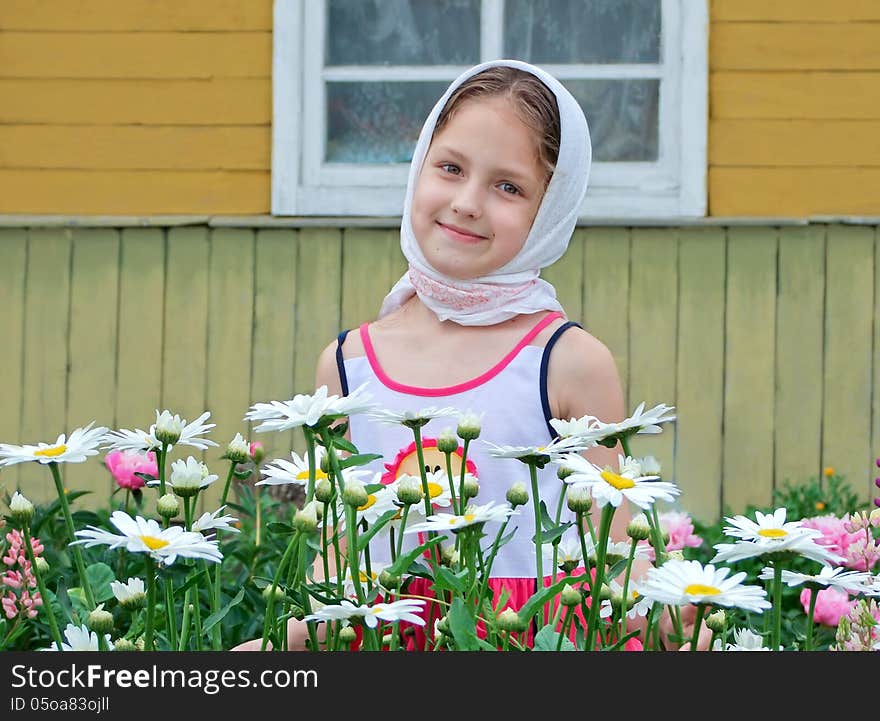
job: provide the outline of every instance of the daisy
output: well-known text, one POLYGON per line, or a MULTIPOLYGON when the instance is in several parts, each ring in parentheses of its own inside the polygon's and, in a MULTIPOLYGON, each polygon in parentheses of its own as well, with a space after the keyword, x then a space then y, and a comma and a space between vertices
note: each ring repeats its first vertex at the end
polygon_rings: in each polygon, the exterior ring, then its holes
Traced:
POLYGON ((329 395, 327 385, 322 385, 312 395, 300 394, 289 400, 254 404, 243 419, 249 421, 264 421, 255 428, 255 432, 282 431, 303 426, 314 428, 327 424, 338 418, 364 412, 372 408, 371 397, 365 389, 365 383, 347 396, 341 398, 336 395, 329 395))
POLYGON ((322 621, 345 620, 349 621, 354 618, 362 618, 365 625, 371 628, 376 628, 379 620, 390 622, 406 621, 421 626, 425 626, 425 619, 415 614, 421 610, 426 601, 419 599, 403 599, 388 603, 377 603, 371 606, 365 604, 358 606, 347 600, 343 600, 337 605, 326 605, 315 613, 305 616, 304 621, 322 621))
POLYGON ((656 434, 662 431, 659 424, 676 420, 676 415, 667 415, 676 409, 672 406, 660 404, 644 412, 645 402, 641 402, 631 417, 615 423, 605 423, 601 421, 597 421, 595 428, 591 430, 588 437, 596 442, 613 447, 620 438, 625 438, 637 434, 656 434))
MULTIPOLYGON (((218 475, 209 473, 207 466, 190 455, 186 460, 178 459, 172 463, 172 470, 170 479, 166 483, 166 488, 170 487, 178 495, 184 497, 195 495, 218 479, 218 475)), ((151 486, 159 486, 162 481, 154 480, 147 483, 151 486)))
MULTIPOLYGON (((626 616, 631 619, 639 617, 645 617, 653 605, 653 601, 641 594, 636 584, 631 582, 628 586, 627 595, 632 606, 627 609, 626 616)), ((621 585, 612 579, 608 585, 615 603, 610 599, 606 599, 602 601, 599 614, 601 618, 609 618, 612 614, 614 609, 614 605, 621 605, 623 589, 621 585)))
MULTIPOLYGON (((734 643, 728 643, 724 650, 727 651, 769 651, 770 649, 764 646, 764 640, 762 636, 753 632, 749 628, 734 629, 734 643)), ((720 639, 715 643, 718 644, 720 651, 720 639)))
POLYGON ((518 515, 519 511, 514 510, 506 505, 495 505, 494 500, 482 506, 469 506, 464 515, 444 514, 431 515, 426 521, 406 528, 403 533, 426 531, 444 531, 451 530, 455 532, 463 528, 485 523, 489 521, 503 521, 513 515, 518 515))
MULTIPOLYGON (((871 573, 847 570, 843 567, 837 567, 823 566, 818 574, 806 574, 782 569, 781 580, 790 587, 795 587, 801 585, 831 587, 850 594, 870 592, 871 573)), ((757 577, 762 580, 772 580, 774 576, 774 569, 766 566, 757 577)))
POLYGON ((711 562, 734 561, 784 552, 798 554, 824 564, 842 562, 841 558, 815 541, 823 536, 821 531, 801 526, 801 521, 785 522, 786 508, 775 509, 774 514, 765 514, 756 510, 757 523, 743 516, 738 516, 725 518, 731 525, 724 528, 726 534, 740 539, 736 544, 719 543, 714 546, 717 552, 711 562))
POLYGON ((175 445, 184 445, 204 450, 211 446, 217 446, 217 442, 199 437, 217 425, 203 423, 211 416, 210 412, 206 411, 193 421, 188 423, 178 415, 173 415, 167 410, 160 411, 156 409, 156 421, 147 432, 138 429, 134 431, 123 429, 112 431, 105 436, 104 441, 108 450, 138 450, 145 451, 162 449, 162 438, 167 439, 167 450, 171 451, 175 445), (176 437, 173 443, 169 440, 176 437))
POLYGON ((493 457, 517 459, 525 463, 536 463, 541 467, 549 461, 556 461, 565 454, 587 450, 590 446, 577 437, 555 439, 545 446, 507 446, 497 445, 488 441, 482 441, 489 447, 488 454, 493 457))
POLYGON ((766 599, 766 591, 761 587, 741 585, 741 581, 746 578, 746 572, 740 572, 728 578, 729 568, 716 568, 710 564, 704 566, 695 560, 690 561, 668 560, 663 566, 650 568, 644 578, 641 588, 643 595, 647 598, 665 605, 706 604, 716 606, 735 607, 759 613, 772 606, 766 599))
POLYGON ((214 512, 204 512, 192 525, 191 531, 204 534, 207 531, 215 529, 225 530, 239 534, 240 530, 229 524, 239 520, 230 515, 219 516, 226 507, 225 505, 214 512))
POLYGON ((144 599, 146 595, 144 580, 136 577, 130 577, 125 584, 115 580, 110 583, 110 587, 117 601, 124 606, 138 606, 144 599))
POLYGON ((586 415, 578 419, 572 418, 568 421, 561 419, 551 418, 549 422, 553 429, 563 438, 575 436, 588 436, 597 428, 598 418, 590 415, 586 415))
POLYGON ((0 443, 0 467, 8 466, 29 461, 35 461, 43 464, 69 462, 83 462, 90 456, 97 455, 99 446, 108 430, 106 427, 92 428, 94 420, 86 426, 75 429, 68 437, 62 433, 53 444, 40 442, 36 445, 17 445, 0 443))
POLYGON ((88 547, 99 545, 107 545, 111 549, 123 547, 130 552, 146 553, 156 560, 168 565, 172 565, 178 556, 189 558, 202 558, 208 561, 219 562, 223 559, 216 541, 207 541, 201 533, 184 531, 180 526, 171 526, 163 530, 155 520, 139 517, 133 518, 123 511, 114 511, 110 518, 111 523, 120 531, 121 536, 92 526, 74 533, 81 538, 71 545, 82 544, 88 547))
POLYGON ((658 476, 634 476, 631 470, 625 470, 619 474, 612 471, 608 468, 602 470, 577 453, 565 455, 559 462, 563 466, 573 472, 563 480, 573 486, 587 486, 600 508, 610 503, 613 507, 619 507, 624 498, 643 509, 647 509, 658 500, 671 501, 681 492, 673 483, 655 480, 658 476))
MULTIPOLYGON (((359 577, 362 588, 367 589, 368 585, 379 588, 381 592, 385 593, 389 592, 379 582, 379 577, 384 569, 390 564, 372 562, 370 574, 367 573, 363 555, 359 558, 359 577)), ((343 580, 343 595, 348 599, 356 600, 356 592, 350 566, 346 570, 343 580)), ((329 584, 335 585, 337 579, 335 576, 330 578, 329 584)))
MULTIPOLYGON (((85 624, 78 627, 70 622, 65 628, 64 633, 67 643, 62 643, 61 651, 99 651, 99 642, 97 633, 89 630, 85 624)), ((58 651, 57 642, 53 642, 51 646, 41 650, 48 651, 58 651)), ((111 636, 106 634, 107 647, 112 649, 111 636)))
POLYGON ((419 428, 435 418, 457 416, 459 412, 456 408, 448 407, 439 408, 433 407, 428 407, 417 411, 406 410, 400 411, 377 409, 367 413, 370 417, 380 422, 392 425, 401 425, 411 428, 419 428))
MULTIPOLYGON (((382 516, 390 511, 398 509, 396 492, 386 486, 382 486, 381 488, 374 492, 367 494, 367 502, 360 506, 356 509, 357 517, 357 523, 365 522, 372 527, 382 516)), ((387 524, 382 530, 388 530, 387 524)))
MULTIPOLYGON (((559 541, 557 549, 556 562, 558 567, 562 568, 566 567, 570 570, 583 565, 583 550, 579 539, 574 532, 567 532, 559 541)), ((553 559, 554 547, 553 543, 544 542, 542 545, 543 556, 546 561, 552 563, 553 559)))

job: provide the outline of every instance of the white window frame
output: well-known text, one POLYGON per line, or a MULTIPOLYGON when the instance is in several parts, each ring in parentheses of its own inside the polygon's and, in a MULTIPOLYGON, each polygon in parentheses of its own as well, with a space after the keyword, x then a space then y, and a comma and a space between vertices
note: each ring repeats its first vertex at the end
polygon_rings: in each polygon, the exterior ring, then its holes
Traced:
MULTIPOLYGON (((286 216, 400 216, 409 164, 366 165, 322 163, 324 142, 325 80, 364 80, 372 77, 451 81, 467 66, 389 67, 356 66, 323 68, 325 0, 275 0, 273 40, 273 107, 272 214, 286 216)), ((581 220, 641 218, 673 219, 705 216, 707 205, 708 35, 709 23, 707 0, 661 0, 663 35, 661 43, 662 62, 658 65, 626 65, 588 66, 542 64, 543 68, 558 78, 590 78, 657 77, 661 79, 658 162, 654 163, 593 163, 590 184, 581 214, 581 220)), ((483 0, 481 24, 481 62, 500 57, 503 0, 483 0)))

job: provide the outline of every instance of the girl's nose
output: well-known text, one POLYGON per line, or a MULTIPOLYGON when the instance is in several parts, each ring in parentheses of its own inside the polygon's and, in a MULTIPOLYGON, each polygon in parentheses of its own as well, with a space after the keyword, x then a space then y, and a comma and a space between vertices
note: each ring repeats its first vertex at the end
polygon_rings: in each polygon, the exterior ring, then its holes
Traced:
POLYGON ((472 183, 465 183, 460 186, 458 191, 452 199, 451 204, 451 208, 453 212, 459 215, 465 215, 472 218, 478 218, 481 214, 482 201, 480 197, 480 191, 474 187, 472 183))

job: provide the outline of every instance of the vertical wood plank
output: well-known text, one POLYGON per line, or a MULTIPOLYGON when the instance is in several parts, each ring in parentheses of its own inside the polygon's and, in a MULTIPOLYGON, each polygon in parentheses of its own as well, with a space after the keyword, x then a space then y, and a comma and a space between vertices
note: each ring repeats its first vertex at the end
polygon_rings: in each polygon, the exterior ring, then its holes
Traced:
MULTIPOLYGON (((25 229, 10 229, 0 229, 0 336, 4 340, 3 361, 0 365, 0 386, 3 390, 3 400, 0 404, 0 443, 21 443, 21 418, 24 376, 23 358, 25 329, 25 300, 27 253, 27 234, 25 229)), ((0 491, 11 494, 17 489, 21 471, 20 464, 0 470, 0 491)))
POLYGON ((742 514, 748 504, 769 505, 772 499, 773 477, 773 433, 774 411, 777 232, 775 228, 757 228, 740 227, 728 229, 726 314, 725 325, 727 340, 725 352, 724 437, 723 455, 724 477, 722 508, 742 514))
POLYGON ((117 364, 117 384, 115 418, 116 428, 147 430, 155 419, 155 411, 162 403, 162 372, 165 289, 165 232, 158 228, 127 228, 122 230, 120 254, 119 293, 119 318, 117 364))
POLYGON ((872 360, 872 306, 865 299, 874 298, 874 234, 871 228, 852 226, 831 226, 828 231, 826 257, 827 279, 825 323, 824 409, 822 431, 822 465, 835 467, 862 499, 867 499, 872 489, 873 468, 868 433, 870 427, 872 360))
POLYGON ((584 230, 584 275, 582 313, 584 328, 607 346, 614 356, 619 371, 627 408, 630 408, 629 377, 629 314, 630 230, 622 228, 596 228, 584 230))
MULTIPOLYGON (((661 403, 676 406, 676 373, 678 289, 678 229, 633 229, 631 250, 630 313, 630 363, 629 367, 630 413, 643 401, 647 410, 661 403)), ((671 480, 676 479, 675 452, 676 422, 661 425, 663 432, 655 435, 639 434, 632 439, 631 452, 638 456, 653 455, 660 462, 663 476, 671 480)))
MULTIPOLYGON (((874 317, 873 321, 872 366, 873 370, 872 383, 872 422, 870 444, 872 458, 875 462, 869 473, 869 477, 880 478, 880 470, 876 465, 876 460, 880 455, 880 261, 880 227, 874 226, 874 296, 873 309, 874 317)), ((874 497, 880 497, 880 490, 873 480, 869 486, 870 494, 874 497)))
MULTIPOLYGON (((295 395, 293 377, 295 358, 294 334, 298 244, 296 231, 271 229, 257 231, 256 246, 253 352, 250 403, 290 399, 295 395)), ((287 456, 293 446, 295 430, 285 433, 254 433, 251 423, 250 440, 262 442, 269 458, 287 456)))
MULTIPOLYGON (((207 322, 208 310, 208 269, 210 265, 210 252, 207 227, 173 228, 168 232, 166 281, 165 290, 161 410, 166 409, 190 422, 207 409, 206 385, 207 322)), ((172 460, 191 456, 204 461, 204 452, 188 446, 175 446, 168 458, 168 472, 172 460)), ((214 428, 205 437, 219 444, 221 440, 216 437, 214 428)), ((217 423, 213 411, 206 423, 217 423)))
MULTIPOLYGON (((304 229, 300 230, 295 313, 295 341, 296 355, 294 367, 294 388, 296 393, 312 393, 315 389, 315 371, 317 359, 321 351, 340 331, 341 276, 341 233, 336 229, 304 229)), ((302 433, 298 432, 294 437, 294 447, 301 454, 305 448, 302 433)))
POLYGON ((554 286, 556 290, 557 297, 564 309, 567 319, 582 323, 583 314, 584 254, 585 232, 581 229, 575 231, 563 256, 550 266, 541 271, 541 277, 554 286))
POLYGON ((681 506, 704 523, 714 523, 721 516, 722 478, 722 427, 724 374, 725 230, 707 229, 681 229, 679 245, 679 310, 676 408, 677 406, 675 479, 682 491, 681 506))
MULTIPOLYGON (((202 511, 215 511, 218 507, 229 468, 229 461, 220 458, 237 432, 247 437, 248 423, 242 419, 249 408, 254 298, 254 232, 249 229, 213 229, 210 237, 211 249, 209 275, 208 336, 206 367, 206 393, 215 426, 210 436, 220 445, 205 452, 210 470, 220 477, 200 497, 202 511)), ((229 499, 234 498, 231 485, 229 499)))
MULTIPOLYGON (((119 268, 119 233, 116 229, 89 228, 73 230, 68 381, 67 426, 70 430, 94 421, 94 425, 114 428, 115 422, 117 323, 119 268)), ((102 508, 109 500, 109 491, 113 489, 112 478, 103 463, 103 454, 99 454, 82 463, 68 465, 66 481, 71 489, 92 491, 95 495, 88 500, 89 505, 102 508)))
POLYGON ((400 276, 398 272, 399 238, 399 230, 347 229, 342 234, 342 292, 340 329, 355 329, 363 323, 375 320, 378 315, 382 300, 400 276))
MULTIPOLYGON (((34 229, 29 232, 28 242, 27 281, 25 295, 25 325, 23 405, 20 443, 53 442, 61 432, 68 433, 71 429, 64 428, 66 416, 71 244, 72 232, 68 229, 34 229)), ((21 469, 20 483, 23 492, 34 502, 42 502, 55 497, 55 489, 49 469, 41 464, 27 463, 21 469)), ((62 463, 62 478, 65 469, 62 463)))
POLYGON ((777 320, 777 341, 775 426, 775 486, 782 489, 786 482, 801 484, 821 472, 821 457, 823 313, 825 285, 825 226, 809 226, 805 228, 784 228, 780 230, 779 249, 779 287, 777 320))

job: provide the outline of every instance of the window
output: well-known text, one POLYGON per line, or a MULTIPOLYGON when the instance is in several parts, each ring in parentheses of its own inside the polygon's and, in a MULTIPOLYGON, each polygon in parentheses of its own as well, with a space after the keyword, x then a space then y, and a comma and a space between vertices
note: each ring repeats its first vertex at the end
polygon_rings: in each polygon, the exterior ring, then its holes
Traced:
POLYGON ((450 81, 472 64, 502 57, 518 58, 542 67, 562 81, 582 105, 590 125, 593 147, 591 182, 582 212, 583 218, 682 217, 706 214, 706 158, 708 13, 705 0, 276 0, 274 27, 274 90, 272 212, 277 215, 400 216, 410 157, 424 118, 450 81))

